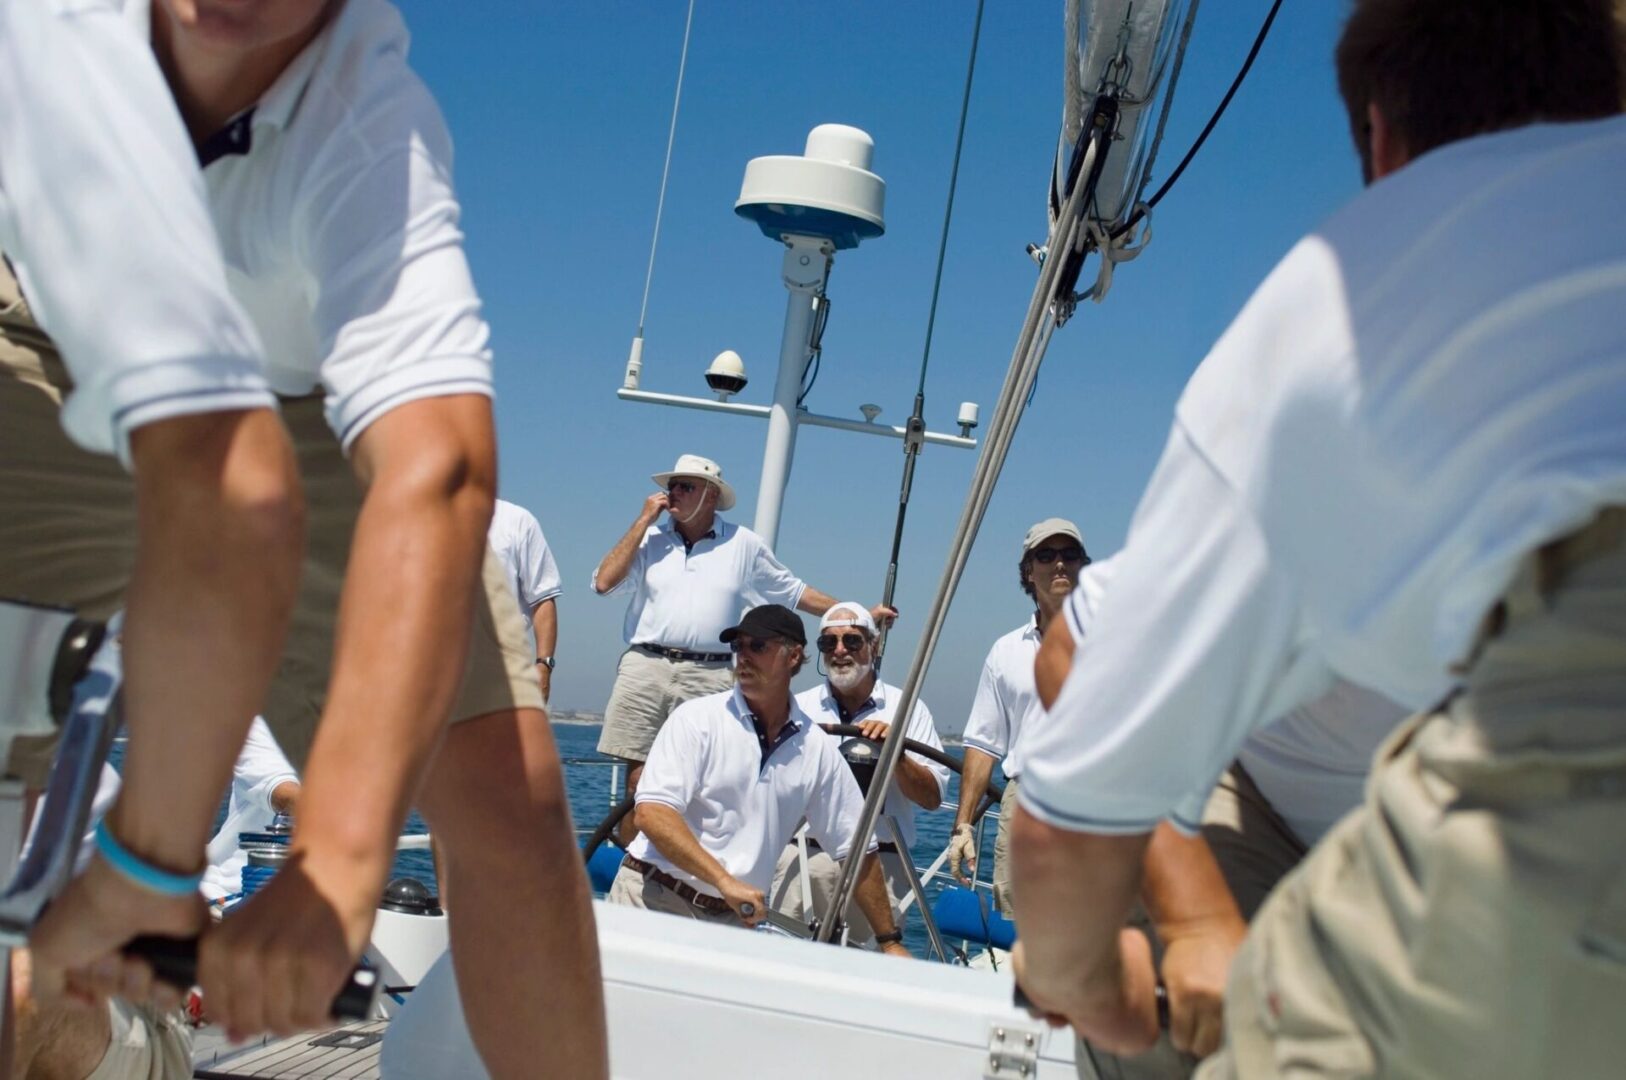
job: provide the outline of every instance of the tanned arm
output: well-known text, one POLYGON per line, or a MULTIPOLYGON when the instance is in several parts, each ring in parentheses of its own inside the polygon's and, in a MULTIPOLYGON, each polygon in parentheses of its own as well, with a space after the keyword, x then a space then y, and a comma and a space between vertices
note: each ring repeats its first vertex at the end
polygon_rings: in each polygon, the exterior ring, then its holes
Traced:
POLYGON ((309 757, 289 863, 262 892, 202 941, 199 980, 210 995, 212 1013, 232 1031, 303 1030, 325 1023, 329 1002, 368 940, 377 899, 393 860, 396 836, 445 725, 463 674, 496 486, 495 436, 489 398, 476 394, 424 399, 395 408, 369 426, 352 447, 352 462, 366 490, 356 527, 338 613, 334 666, 324 713, 309 757))
POLYGON ((657 492, 647 498, 638 516, 629 529, 600 562, 593 579, 594 591, 601 595, 610 592, 624 581, 647 531, 668 507, 668 495, 664 492, 657 492))
POLYGON ((1219 1047, 1223 1032, 1223 998, 1229 965, 1248 930, 1209 845, 1200 837, 1186 837, 1165 822, 1155 830, 1145 856, 1142 896, 1165 948, 1162 968, 1169 998, 1171 1040, 1178 1049, 1204 1058, 1219 1047))
MULTIPOLYGON (((536 654, 538 658, 550 657, 554 656, 557 643, 558 631, 556 598, 551 597, 537 604, 532 613, 533 625, 536 642, 536 654)), ((537 673, 541 683, 544 699, 550 696, 552 671, 543 665, 537 664, 537 673)))
POLYGON ((675 866, 716 888, 720 895, 748 926, 754 926, 765 917, 766 902, 762 892, 735 878, 708 852, 701 845, 679 813, 671 807, 655 802, 637 804, 635 815, 637 828, 647 836, 661 854, 675 866), (742 903, 751 903, 755 908, 749 916, 739 911, 742 903))
MULTIPOLYGON (((876 934, 890 934, 896 932, 897 927, 893 917, 890 898, 876 853, 865 854, 854 896, 855 901, 876 934)), ((882 952, 905 957, 911 956, 901 942, 889 942, 882 945, 882 952)))
POLYGON ((1015 887, 1013 897, 1019 938, 1012 956, 1018 983, 1041 1011, 1074 1027, 1083 1038, 1114 1054, 1136 1054, 1150 1047, 1158 1035, 1152 955, 1145 934, 1123 927, 1138 892, 1148 835, 1110 836, 1066 831, 1050 826, 1018 808, 1011 827, 1011 850, 1015 887))

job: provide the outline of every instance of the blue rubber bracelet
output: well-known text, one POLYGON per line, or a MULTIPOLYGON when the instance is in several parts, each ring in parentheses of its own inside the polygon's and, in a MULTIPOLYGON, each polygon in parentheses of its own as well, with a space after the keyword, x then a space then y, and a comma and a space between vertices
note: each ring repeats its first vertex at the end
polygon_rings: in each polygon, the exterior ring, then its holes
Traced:
POLYGON ((96 829, 95 836, 96 847, 103 858, 110 866, 136 885, 162 895, 180 897, 196 894, 203 879, 203 873, 191 875, 176 874, 151 865, 132 853, 119 842, 103 820, 96 829))

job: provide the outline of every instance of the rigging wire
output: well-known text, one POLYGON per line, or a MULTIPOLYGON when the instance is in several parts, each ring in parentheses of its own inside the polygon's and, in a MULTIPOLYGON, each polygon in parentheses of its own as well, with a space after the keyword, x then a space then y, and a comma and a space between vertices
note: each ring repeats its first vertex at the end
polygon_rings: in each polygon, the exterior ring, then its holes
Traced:
MULTIPOLYGON (((924 393, 956 191, 985 4, 985 0, 978 0, 968 61, 935 272, 920 370, 912 412, 906 427, 904 451, 905 461, 900 488, 899 505, 882 599, 883 604, 890 606, 894 596, 903 533, 915 466, 924 438, 924 393)), ((878 672, 883 659, 889 627, 882 626, 876 648, 875 666, 878 672)))
POLYGON ((638 321, 637 338, 642 339, 647 311, 670 168, 690 40, 695 0, 690 0, 687 14, 678 75, 669 130, 650 251, 638 321))
POLYGON ((1216 109, 1185 155, 1161 186, 1143 205, 1137 206, 1126 222, 1112 233, 1114 240, 1126 234, 1135 227, 1148 211, 1156 206, 1180 178, 1210 135, 1244 81, 1263 46, 1283 0, 1274 0, 1242 65, 1216 109))

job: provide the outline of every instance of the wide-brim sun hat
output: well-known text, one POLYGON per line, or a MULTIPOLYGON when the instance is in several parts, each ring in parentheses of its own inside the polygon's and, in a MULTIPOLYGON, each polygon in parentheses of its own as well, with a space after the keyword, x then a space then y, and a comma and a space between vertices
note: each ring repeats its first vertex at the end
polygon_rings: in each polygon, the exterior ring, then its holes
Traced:
POLYGON ((672 470, 652 474, 652 480, 661 489, 666 489, 673 478, 686 478, 700 480, 714 485, 719 491, 717 509, 724 511, 731 509, 736 501, 734 489, 723 479, 721 467, 712 460, 694 454, 684 454, 679 456, 672 470))

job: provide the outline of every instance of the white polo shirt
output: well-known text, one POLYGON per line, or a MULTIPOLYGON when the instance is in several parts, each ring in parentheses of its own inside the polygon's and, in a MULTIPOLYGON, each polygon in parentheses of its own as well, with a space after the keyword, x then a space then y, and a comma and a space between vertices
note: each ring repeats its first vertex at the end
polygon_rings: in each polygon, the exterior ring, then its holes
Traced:
MULTIPOLYGON (((736 624, 745 610, 771 602, 794 609, 807 586, 781 563, 759 536, 749 529, 716 517, 712 531, 689 548, 670 521, 648 528, 626 577, 608 595, 628 589, 632 592, 624 624, 624 639, 629 645, 648 644, 699 652, 716 653, 725 651, 718 638, 722 631, 736 624)), ((596 567, 592 587, 598 592, 596 567)))
MULTIPOLYGON (((902 690, 877 679, 867 704, 849 716, 845 716, 827 681, 796 695, 797 706, 818 724, 855 724, 869 720, 879 720, 891 726, 902 697, 902 690)), ((893 779, 883 807, 883 813, 897 821, 902 834, 902 845, 906 849, 912 846, 916 838, 915 819, 919 807, 901 791, 897 778, 893 779)), ((922 701, 917 701, 904 731, 904 737, 942 751, 942 744, 929 709, 922 701)), ((950 775, 949 767, 910 751, 905 751, 909 759, 927 769, 935 779, 940 797, 946 793, 950 775)))
POLYGON ((1292 250, 1265 281, 1195 373, 1180 402, 1170 440, 1135 517, 1113 581, 1048 722, 1026 749, 1023 806, 1059 827, 1105 833, 1147 831, 1163 818, 1194 829, 1209 787, 1252 730, 1325 693, 1339 676, 1416 710, 1431 707, 1450 690, 1483 617, 1505 591, 1525 554, 1586 524, 1604 507, 1626 502, 1626 214, 1621 213, 1620 177, 1626 174, 1626 118, 1530 127, 1466 140, 1429 153, 1372 186, 1292 250), (1510 246, 1508 223, 1538 242, 1510 246))
MULTIPOLYGON (((1274 810, 1282 817, 1307 848, 1314 845, 1340 818, 1361 803, 1375 750, 1409 712, 1380 695, 1339 678, 1326 693, 1248 735, 1236 757, 1274 810)), ((1114 557, 1091 565, 1063 609, 1075 642, 1085 642, 1115 568, 1114 557)), ((1199 726, 1207 719, 1199 715, 1189 721, 1199 726)))
POLYGON ((146 40, 135 37, 108 0, 8 0, 0 4, 0 248, 13 264, 34 316, 56 342, 75 384, 61 414, 65 431, 81 446, 128 460, 128 433, 143 424, 186 415, 275 405, 262 368, 260 343, 247 317, 228 291, 220 247, 208 212, 193 150, 146 40))
MULTIPOLYGON (((367 425, 398 405, 437 396, 492 393, 488 335, 462 246, 458 206, 452 186, 450 137, 434 100, 407 63, 408 34, 398 11, 385 0, 347 0, 317 38, 300 54, 258 102, 199 148, 210 206, 229 270, 231 288, 254 321, 265 346, 265 372, 274 390, 287 396, 325 390, 327 420, 347 450, 367 425)), ((150 37, 150 0, 127 0, 127 16, 143 37, 150 37)))
POLYGON ((498 498, 488 533, 488 545, 503 563, 508 581, 515 594, 531 641, 535 641, 532 610, 544 601, 558 596, 562 590, 561 579, 552 554, 538 521, 527 509, 498 498))
POLYGON ((1307 847, 1314 846, 1337 821, 1361 803, 1376 749, 1410 713, 1381 695, 1340 679, 1326 694, 1249 735, 1236 756, 1265 797, 1307 847))
MULTIPOLYGON (((849 854, 862 811, 863 797, 833 737, 822 732, 792 698, 789 722, 771 751, 765 747, 745 699, 737 688, 691 700, 676 708, 656 736, 637 789, 636 804, 659 803, 678 811, 697 840, 731 875, 766 893, 771 886, 778 856, 805 816, 811 837, 840 860, 849 854)), ((714 897, 716 890, 671 864, 642 833, 630 846, 628 854, 653 864, 714 897)), ((876 850, 873 837, 867 850, 876 850)))
POLYGON ((207 863, 201 890, 207 899, 218 899, 240 891, 242 872, 248 858, 239 845, 239 832, 264 831, 276 817, 271 796, 281 784, 299 779, 298 774, 282 751, 265 720, 257 715, 251 725, 243 749, 234 766, 226 819, 207 845, 207 863))
MULTIPOLYGON (((1002 761, 1002 771, 1007 779, 1018 779, 1022 776, 1023 731, 1045 712, 1035 687, 1034 665, 1043 638, 1037 626, 1036 616, 1032 616, 1021 626, 999 638, 986 656, 962 739, 963 745, 974 748, 1002 761)), ((1090 572, 1098 563, 1092 563, 1081 572, 1080 589, 1090 572)))

